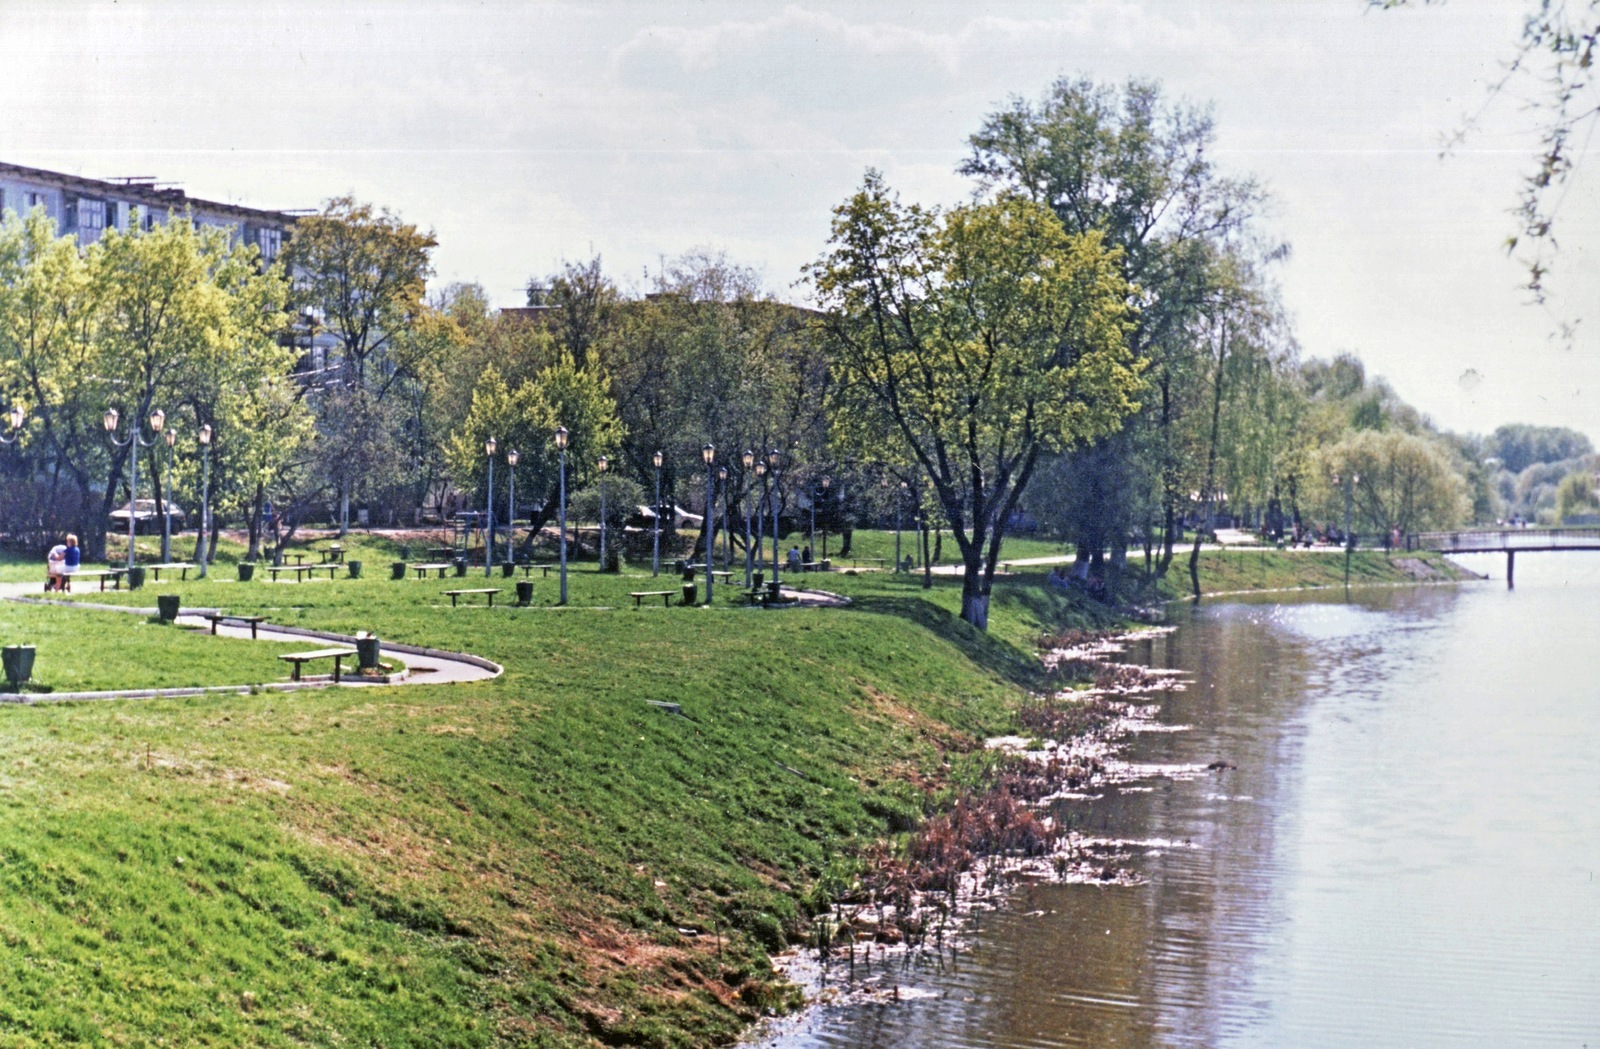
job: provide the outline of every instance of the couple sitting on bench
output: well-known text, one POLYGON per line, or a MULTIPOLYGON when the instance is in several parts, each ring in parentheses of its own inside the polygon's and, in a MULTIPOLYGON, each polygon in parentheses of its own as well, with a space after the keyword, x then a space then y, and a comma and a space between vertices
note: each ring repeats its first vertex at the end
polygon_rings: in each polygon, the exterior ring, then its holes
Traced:
POLYGON ((69 534, 65 538, 64 544, 58 544, 51 549, 47 556, 47 580, 45 586, 45 592, 71 592, 70 579, 81 565, 81 552, 76 535, 69 534))

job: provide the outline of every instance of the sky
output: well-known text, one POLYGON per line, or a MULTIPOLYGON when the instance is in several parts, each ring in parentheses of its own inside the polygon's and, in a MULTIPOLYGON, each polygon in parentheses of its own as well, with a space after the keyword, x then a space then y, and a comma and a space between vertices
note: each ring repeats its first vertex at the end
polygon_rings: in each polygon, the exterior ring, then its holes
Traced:
POLYGON ((1380 12, 1357 0, 776 3, 488 3, 188 0, 99 2, 0 0, 0 160, 96 177, 155 175, 202 197, 271 208, 312 208, 348 192, 436 232, 435 283, 480 282, 497 306, 521 305, 528 280, 597 254, 624 289, 644 290, 667 259, 708 248, 756 271, 774 295, 803 302, 800 267, 824 253, 831 213, 875 166, 907 201, 960 204, 974 187, 956 171, 982 118, 1015 96, 1038 98, 1058 76, 1160 80, 1169 97, 1213 110, 1221 170, 1257 179, 1272 195, 1263 230, 1293 248, 1276 274, 1304 356, 1354 353, 1442 427, 1480 434, 1508 421, 1573 426, 1600 444, 1600 181, 1592 163, 1565 195, 1551 303, 1528 306, 1524 271, 1502 251, 1521 179, 1536 145, 1534 118, 1514 91, 1485 106, 1532 0, 1459 0, 1380 12), (1440 156, 1446 138, 1475 118, 1465 143, 1440 156), (1561 323, 1578 320, 1576 337, 1559 338, 1561 323))

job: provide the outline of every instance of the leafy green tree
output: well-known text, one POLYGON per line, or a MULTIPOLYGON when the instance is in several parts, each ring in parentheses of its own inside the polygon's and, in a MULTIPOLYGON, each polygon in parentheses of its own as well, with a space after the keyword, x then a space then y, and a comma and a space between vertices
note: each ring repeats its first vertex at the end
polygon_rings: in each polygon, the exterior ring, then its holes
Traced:
POLYGON ((1500 460, 1504 468, 1514 473, 1520 473, 1536 463, 1555 463, 1591 454, 1594 450, 1589 438, 1580 432, 1564 427, 1539 426, 1524 424, 1507 424, 1497 428, 1487 441, 1484 451, 1500 460))
POLYGON ((1563 478, 1556 489, 1555 504, 1557 523, 1564 524, 1575 515, 1600 513, 1600 499, 1596 495, 1595 470, 1591 468, 1574 471, 1563 478))
POLYGON ((1341 442, 1325 450, 1321 458, 1322 509, 1327 521, 1342 520, 1343 483, 1360 477, 1351 487, 1357 530, 1370 530, 1382 535, 1398 529, 1402 534, 1458 526, 1469 511, 1465 481, 1453 470, 1449 455, 1436 440, 1395 430, 1383 431, 1362 430, 1349 433, 1341 442))
POLYGON ((899 203, 876 172, 869 172, 862 189, 834 211, 830 253, 809 268, 810 279, 828 313, 827 326, 840 379, 836 434, 845 446, 870 456, 889 446, 900 450, 926 479, 961 551, 964 566, 962 619, 985 629, 992 581, 1006 527, 1043 454, 1113 432, 1134 409, 1140 381, 1126 342, 1130 290, 1099 234, 1069 234, 1047 209, 1013 194, 939 214, 899 203))

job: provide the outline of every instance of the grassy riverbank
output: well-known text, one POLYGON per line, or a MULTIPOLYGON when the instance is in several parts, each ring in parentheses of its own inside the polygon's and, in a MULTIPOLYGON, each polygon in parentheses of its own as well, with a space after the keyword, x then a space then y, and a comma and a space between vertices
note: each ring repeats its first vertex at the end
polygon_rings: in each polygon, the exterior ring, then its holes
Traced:
MULTIPOLYGON (((1345 580, 1345 553, 1335 550, 1280 550, 1269 547, 1218 551, 1202 551, 1199 570, 1202 594, 1223 594, 1322 587, 1343 587, 1345 580)), ((1359 550, 1350 556, 1349 583, 1354 586, 1455 582, 1474 578, 1471 574, 1435 552, 1389 554, 1379 550, 1359 550)), ((1166 599, 1192 597, 1188 567, 1188 551, 1175 556, 1167 576, 1158 583, 1157 592, 1166 599)))
MULTIPOLYGON (((987 636, 957 620, 959 581, 869 573, 804 578, 854 598, 851 608, 766 611, 738 607, 729 586, 713 608, 633 608, 628 591, 676 588, 676 579, 573 569, 568 609, 554 607, 556 580, 534 573, 534 608, 450 607, 441 590, 485 581, 382 579, 392 550, 358 540, 368 579, 298 583, 236 582, 231 567, 209 580, 155 584, 135 593, 78 595, 144 605, 157 593, 288 622, 480 653, 507 666, 497 682, 0 709, 0 734, 9 756, 0 789, 0 1027, 22 1043, 242 1045, 716 1045, 786 997, 764 960, 801 922, 804 898, 832 866, 921 811, 923 785, 941 780, 981 736, 1011 728, 1016 704, 1039 680, 1031 642, 1050 625, 1111 625, 1106 609, 1043 585, 1043 572, 1012 576, 998 585, 987 636)), ((97 674, 145 679, 191 656, 139 633, 139 617, 74 610, 37 611, 79 637, 132 628, 97 674)), ((1231 587, 1252 565, 1219 563, 1217 587, 1231 587)), ((62 655, 41 645, 39 676, 50 681, 62 655)), ((1316 555, 1295 555, 1285 570, 1323 572, 1316 555)))

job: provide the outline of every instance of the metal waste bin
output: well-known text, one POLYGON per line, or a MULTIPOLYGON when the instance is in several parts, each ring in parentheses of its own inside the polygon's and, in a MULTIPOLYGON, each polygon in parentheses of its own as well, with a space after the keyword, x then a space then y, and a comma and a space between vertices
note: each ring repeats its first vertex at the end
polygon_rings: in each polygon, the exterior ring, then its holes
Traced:
POLYGON ((163 622, 170 623, 174 621, 179 613, 180 601, 180 596, 176 594, 162 594, 157 597, 159 619, 163 622))
POLYGON ((31 678, 37 649, 31 645, 16 645, 0 648, 0 660, 3 664, 4 674, 10 688, 14 691, 19 690, 22 684, 31 678))
POLYGON ((361 632, 356 635, 355 644, 357 651, 359 667, 362 670, 374 670, 379 668, 379 657, 381 645, 380 639, 369 632, 361 632))

